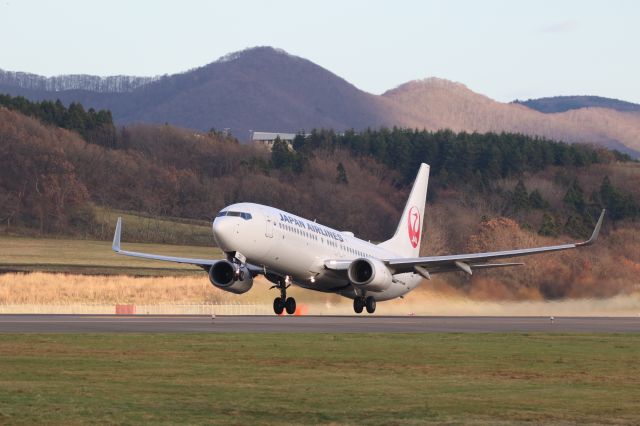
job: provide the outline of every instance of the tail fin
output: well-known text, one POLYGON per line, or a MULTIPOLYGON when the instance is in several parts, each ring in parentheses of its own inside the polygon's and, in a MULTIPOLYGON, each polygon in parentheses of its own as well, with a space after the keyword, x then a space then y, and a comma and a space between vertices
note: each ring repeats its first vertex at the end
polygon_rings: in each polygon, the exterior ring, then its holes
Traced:
POLYGON ((420 245, 422 237, 422 230, 425 206, 430 166, 422 163, 413 186, 394 236, 390 239, 378 245, 403 257, 415 257, 419 256, 420 245))

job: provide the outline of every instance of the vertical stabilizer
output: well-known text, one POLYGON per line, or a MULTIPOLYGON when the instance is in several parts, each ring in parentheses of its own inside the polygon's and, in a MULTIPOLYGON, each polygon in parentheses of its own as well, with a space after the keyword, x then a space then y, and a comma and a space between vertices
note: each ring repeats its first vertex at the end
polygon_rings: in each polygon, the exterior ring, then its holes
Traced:
POLYGON ((422 163, 413 186, 394 236, 390 239, 378 245, 391 251, 402 257, 415 257, 419 256, 420 246, 423 232, 422 232, 428 182, 430 166, 422 163))

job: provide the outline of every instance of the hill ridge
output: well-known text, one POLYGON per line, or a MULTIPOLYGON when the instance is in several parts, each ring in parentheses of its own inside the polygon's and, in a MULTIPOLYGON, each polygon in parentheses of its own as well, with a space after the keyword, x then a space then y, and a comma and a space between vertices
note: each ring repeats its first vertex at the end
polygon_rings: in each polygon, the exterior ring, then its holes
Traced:
POLYGON ((599 96, 587 95, 563 95, 561 96, 545 97, 525 100, 527 101, 516 100, 512 103, 523 105, 535 110, 546 113, 551 113, 564 112, 569 110, 587 108, 605 108, 623 112, 635 112, 640 111, 640 104, 630 102, 614 98, 608 98, 599 96))
POLYGON ((41 85, 22 87, 0 77, 0 93, 24 96, 32 100, 59 99, 66 104, 77 100, 87 107, 111 110, 117 124, 144 122, 162 124, 167 123, 199 130, 229 128, 237 138, 247 141, 250 130, 274 129, 285 133, 316 128, 331 128, 337 131, 395 126, 434 130, 449 128, 458 131, 496 131, 518 132, 571 142, 593 143, 611 147, 640 158, 640 112, 622 112, 611 109, 574 109, 559 113, 545 114, 520 104, 498 102, 485 95, 474 92, 464 84, 436 77, 415 80, 402 84, 379 95, 368 93, 332 72, 306 59, 269 46, 258 46, 226 54, 208 64, 179 73, 140 80, 122 78, 118 91, 89 90, 94 86, 70 85, 68 90, 52 91, 41 85))

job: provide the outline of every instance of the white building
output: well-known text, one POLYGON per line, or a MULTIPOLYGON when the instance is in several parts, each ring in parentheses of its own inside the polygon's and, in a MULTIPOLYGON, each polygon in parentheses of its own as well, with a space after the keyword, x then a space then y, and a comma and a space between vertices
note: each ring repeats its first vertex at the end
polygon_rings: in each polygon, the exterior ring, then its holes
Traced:
POLYGON ((267 147, 271 150, 277 137, 282 141, 288 143, 289 149, 293 149, 293 140, 297 134, 293 133, 267 132, 251 131, 251 139, 252 143, 261 144, 267 147))

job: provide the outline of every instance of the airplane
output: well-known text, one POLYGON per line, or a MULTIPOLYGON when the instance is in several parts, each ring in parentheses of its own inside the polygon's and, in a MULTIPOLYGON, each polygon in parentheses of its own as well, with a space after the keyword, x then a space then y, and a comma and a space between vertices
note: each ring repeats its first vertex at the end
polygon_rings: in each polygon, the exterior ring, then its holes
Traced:
POLYGON ((287 297, 287 289, 292 285, 315 291, 338 294, 353 300, 353 310, 359 314, 365 309, 370 314, 375 312, 377 302, 399 298, 418 287, 423 279, 430 280, 433 274, 461 271, 472 276, 474 270, 524 265, 512 262, 494 262, 494 260, 579 248, 591 245, 597 240, 606 210, 602 211, 590 238, 586 241, 559 245, 492 252, 420 257, 419 252, 423 236, 423 223, 430 166, 422 163, 394 235, 389 240, 376 244, 355 237, 352 232, 340 231, 273 207, 251 203, 236 203, 223 208, 212 221, 212 233, 217 244, 227 257, 219 260, 177 257, 121 250, 122 219, 118 217, 112 247, 117 254, 148 259, 196 265, 206 271, 213 286, 232 293, 241 294, 251 290, 256 275, 264 275, 281 294, 272 301, 275 314, 295 314, 297 301, 292 297, 287 297))

